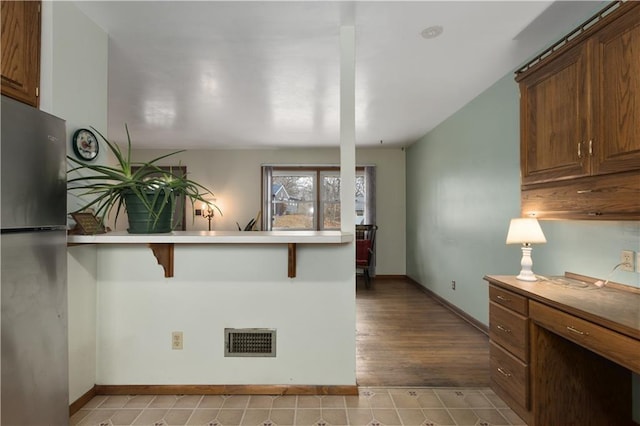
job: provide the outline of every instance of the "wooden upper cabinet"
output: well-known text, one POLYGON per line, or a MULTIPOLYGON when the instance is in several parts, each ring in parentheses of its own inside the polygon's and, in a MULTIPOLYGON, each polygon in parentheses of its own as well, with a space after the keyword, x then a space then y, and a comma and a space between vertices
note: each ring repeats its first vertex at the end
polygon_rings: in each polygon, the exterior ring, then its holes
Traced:
POLYGON ((597 118, 594 128, 594 151, 593 174, 612 173, 640 169, 640 7, 635 7, 598 33, 595 39, 595 49, 594 56, 599 83, 595 94, 594 111, 597 118))
POLYGON ((1 94, 11 97, 35 107, 39 105, 40 47, 40 1, 14 1, 2 0, 1 5, 1 94))
POLYGON ((590 122, 589 95, 587 82, 590 74, 588 66, 588 50, 586 45, 578 45, 564 55, 547 64, 537 72, 520 81, 521 98, 521 168, 523 185, 587 176, 590 171, 590 164, 587 158, 588 153, 587 128, 590 122))
POLYGON ((594 18, 559 42, 516 76, 520 89, 522 215, 554 219, 640 220, 640 2, 629 1, 624 3, 612 3, 594 18))
POLYGON ((516 78, 520 85, 521 99, 521 169, 523 186, 603 174, 617 173, 640 169, 640 4, 629 2, 616 11, 596 25, 597 29, 577 38, 530 70, 523 73, 516 78))

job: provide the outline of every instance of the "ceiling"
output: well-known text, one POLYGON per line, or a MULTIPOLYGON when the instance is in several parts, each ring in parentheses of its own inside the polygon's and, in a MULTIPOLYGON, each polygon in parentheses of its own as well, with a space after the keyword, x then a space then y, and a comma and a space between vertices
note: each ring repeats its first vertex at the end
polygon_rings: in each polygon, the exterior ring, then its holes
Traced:
POLYGON ((109 34, 108 131, 111 140, 124 141, 124 123, 128 124, 137 148, 192 148, 328 147, 339 145, 340 47, 340 25, 354 25, 356 33, 356 146, 395 147, 411 144, 517 66, 597 10, 599 2, 499 1, 326 2, 322 1, 255 2, 189 1, 78 1, 78 8, 109 34), (444 29, 438 38, 426 39, 420 35, 425 28, 438 25, 444 29))

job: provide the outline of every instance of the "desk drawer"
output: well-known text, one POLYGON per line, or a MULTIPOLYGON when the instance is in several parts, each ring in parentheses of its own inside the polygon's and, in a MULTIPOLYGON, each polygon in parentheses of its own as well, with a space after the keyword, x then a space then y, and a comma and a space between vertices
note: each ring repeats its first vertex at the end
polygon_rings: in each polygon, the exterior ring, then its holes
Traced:
POLYGON ((527 365, 507 352, 499 346, 490 341, 490 375, 492 383, 500 388, 510 396, 514 401, 525 409, 529 409, 529 369, 527 365))
POLYGON ((515 312, 509 310, 491 301, 490 304, 490 322, 489 335, 491 340, 499 344, 521 360, 527 363, 529 358, 528 341, 528 322, 527 318, 515 312))
POLYGON ((525 316, 528 314, 528 304, 527 298, 497 286, 490 284, 489 289, 489 297, 490 301, 517 312, 525 316))
POLYGON ((530 301, 530 318, 544 328, 619 364, 636 373, 640 373, 640 341, 576 317, 556 309, 534 301, 530 301))

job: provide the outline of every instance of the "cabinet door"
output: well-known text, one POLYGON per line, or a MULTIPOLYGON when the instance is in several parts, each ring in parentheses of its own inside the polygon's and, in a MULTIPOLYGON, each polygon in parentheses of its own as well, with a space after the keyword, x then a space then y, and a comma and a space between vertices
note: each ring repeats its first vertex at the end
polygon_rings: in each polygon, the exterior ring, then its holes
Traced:
POLYGON ((594 99, 595 114, 597 118, 595 138, 593 142, 593 174, 600 174, 640 169, 640 4, 634 5, 621 17, 598 33, 594 51, 598 89, 594 99))
POLYGON ((520 82, 521 96, 521 168, 523 185, 560 180, 584 176, 590 174, 587 134, 591 122, 588 85, 590 76, 590 70, 587 65, 589 52, 585 44, 580 44, 528 76, 520 82))
POLYGON ((1 93, 35 107, 38 107, 38 95, 40 59, 40 1, 9 1, 3 0, 1 4, 1 53, 1 93))

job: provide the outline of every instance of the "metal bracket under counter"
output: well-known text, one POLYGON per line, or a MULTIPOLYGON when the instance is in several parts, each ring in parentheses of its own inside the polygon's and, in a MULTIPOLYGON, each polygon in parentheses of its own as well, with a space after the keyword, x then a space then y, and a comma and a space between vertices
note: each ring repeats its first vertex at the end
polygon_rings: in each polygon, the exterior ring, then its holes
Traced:
POLYGON ((174 277, 174 244, 286 244, 288 249, 287 264, 287 278, 296 278, 297 252, 297 244, 345 244, 353 241, 353 234, 339 231, 253 231, 249 232, 229 231, 175 231, 167 234, 130 234, 126 232, 112 232, 104 234, 88 235, 68 235, 68 245, 73 246, 83 244, 146 244, 152 251, 157 260, 157 263, 163 267, 165 278, 174 277))

